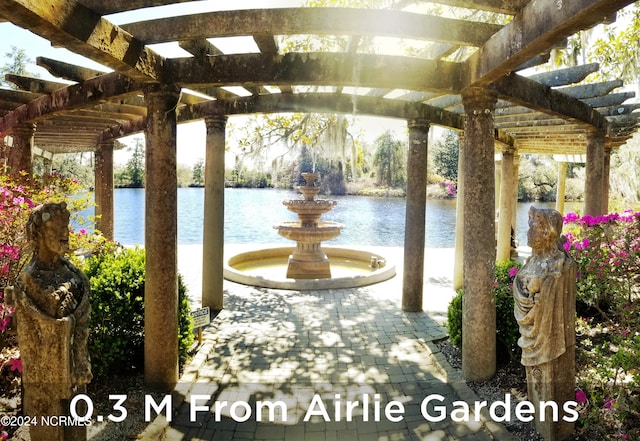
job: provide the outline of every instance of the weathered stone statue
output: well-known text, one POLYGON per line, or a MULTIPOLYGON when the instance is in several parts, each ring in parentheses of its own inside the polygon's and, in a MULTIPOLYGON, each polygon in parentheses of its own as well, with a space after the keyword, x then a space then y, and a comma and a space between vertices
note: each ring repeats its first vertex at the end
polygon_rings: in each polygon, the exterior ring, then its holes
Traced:
MULTIPOLYGON (((33 256, 19 277, 12 295, 16 308, 17 332, 23 368, 22 376, 24 395, 23 410, 24 416, 37 417, 38 425, 29 427, 31 441, 72 440, 86 440, 86 428, 83 424, 43 425, 40 416, 60 416, 69 415, 69 401, 76 394, 86 392, 86 385, 93 379, 87 345, 90 313, 89 296, 89 282, 86 276, 64 256, 69 250, 69 221, 70 215, 65 203, 48 203, 35 208, 28 219, 27 234, 33 248, 33 256)), ((82 409, 78 407, 78 414, 84 416, 82 409)))
POLYGON ((554 209, 537 209, 532 206, 529 211, 528 245, 532 248, 532 255, 516 276, 514 283, 514 311, 521 335, 518 344, 522 349, 522 363, 526 368, 529 400, 536 406, 536 429, 547 440, 562 440, 570 437, 574 429, 573 424, 562 420, 564 402, 575 400, 575 302, 576 264, 562 246, 565 239, 562 235, 562 215, 554 209), (552 407, 545 407, 544 422, 539 410, 541 401, 554 402, 558 405, 558 422, 553 422, 552 407))

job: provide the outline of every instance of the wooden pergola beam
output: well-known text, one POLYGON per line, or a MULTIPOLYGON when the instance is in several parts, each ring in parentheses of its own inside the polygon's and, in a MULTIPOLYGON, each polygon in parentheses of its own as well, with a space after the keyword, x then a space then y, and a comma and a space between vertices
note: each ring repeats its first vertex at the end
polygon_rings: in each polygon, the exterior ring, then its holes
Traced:
POLYGON ((589 105, 577 99, 557 91, 520 75, 512 74, 494 82, 488 87, 497 92, 501 97, 513 102, 542 112, 551 114, 566 120, 573 120, 582 124, 591 126, 597 129, 604 129, 607 125, 606 119, 589 105))
POLYGON ((474 1, 466 0, 430 0, 434 3, 458 7, 465 8, 470 8, 509 15, 516 15, 524 5, 526 5, 529 0, 472 0, 474 1))
POLYGON ((212 37, 223 37, 259 35, 322 34, 380 36, 434 41, 460 45, 481 46, 503 26, 481 22, 474 22, 399 11, 349 8, 280 8, 273 9, 238 10, 204 13, 157 19, 123 25, 123 29, 129 32, 146 44, 212 37))
POLYGON ((609 15, 634 2, 634 0, 576 0, 568 1, 548 0, 531 0, 512 21, 494 35, 477 51, 467 59, 460 89, 472 86, 487 86, 510 72, 534 56, 545 51, 559 41, 579 31, 597 24, 603 16, 609 15))
POLYGON ((91 9, 103 15, 134 10, 138 9, 182 3, 191 1, 193 0, 111 0, 107 1, 103 0, 84 0, 81 2, 91 9))
POLYGON ((45 80, 38 78, 12 74, 5 74, 5 80, 14 84, 21 90, 38 94, 47 94, 59 89, 66 87, 70 84, 66 83, 45 80))
POLYGON ((15 24, 31 31, 55 44, 59 45, 111 68, 140 82, 162 81, 164 58, 144 46, 142 42, 76 0, 49 0, 45 2, 34 0, 0 0, 0 14, 15 24))
POLYGON ((193 39, 183 40, 178 41, 179 47, 190 53, 197 58, 204 58, 210 56, 222 55, 224 53, 205 38, 201 38, 197 39, 193 39))
POLYGON ((550 87, 558 87, 580 82, 590 74, 599 71, 599 63, 584 64, 586 65, 575 66, 527 76, 528 79, 534 80, 550 87))
POLYGON ((180 108, 178 112, 178 121, 183 122, 200 119, 211 114, 223 113, 228 115, 259 113, 298 112, 328 112, 350 114, 354 112, 354 105, 358 114, 405 119, 421 119, 426 120, 435 125, 439 125, 461 130, 463 129, 463 117, 445 110, 419 103, 394 101, 381 98, 361 96, 354 97, 349 95, 338 93, 334 94, 320 93, 301 93, 297 94, 277 94, 241 97, 222 103, 213 101, 180 108))
POLYGON ((184 87, 195 88, 224 86, 287 85, 340 85, 345 86, 402 89, 425 91, 453 91, 455 79, 459 74, 459 64, 397 56, 333 53, 289 53, 284 55, 266 54, 245 54, 210 57, 204 61, 189 58, 167 59, 167 69, 173 79, 184 87))
POLYGON ((583 99, 605 96, 615 89, 623 86, 622 80, 614 80, 598 83, 591 83, 582 85, 558 88, 556 90, 574 98, 585 100, 583 99))
POLYGON ((36 63, 37 65, 44 68, 54 76, 60 78, 76 82, 84 81, 104 74, 108 72, 79 66, 45 57, 36 57, 36 63))
POLYGON ((6 132, 21 123, 38 121, 66 111, 103 103, 113 98, 138 93, 142 86, 135 81, 119 73, 114 72, 61 89, 55 91, 48 95, 43 95, 31 100, 0 119, 0 132, 6 132))

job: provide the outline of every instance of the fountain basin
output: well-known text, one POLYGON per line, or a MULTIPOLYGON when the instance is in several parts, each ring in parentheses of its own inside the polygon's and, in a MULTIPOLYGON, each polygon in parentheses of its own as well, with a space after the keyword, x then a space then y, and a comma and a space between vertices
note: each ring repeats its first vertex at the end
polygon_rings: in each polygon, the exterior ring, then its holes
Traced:
POLYGON ((231 256, 226 262, 224 268, 224 277, 228 280, 247 285, 278 289, 297 290, 315 290, 360 287, 382 282, 396 276, 395 264, 383 256, 366 250, 360 250, 338 247, 322 247, 331 262, 332 277, 320 279, 293 279, 285 277, 289 257, 295 249, 294 247, 274 247, 244 252, 231 256), (372 269, 371 265, 372 261, 376 263, 372 269))

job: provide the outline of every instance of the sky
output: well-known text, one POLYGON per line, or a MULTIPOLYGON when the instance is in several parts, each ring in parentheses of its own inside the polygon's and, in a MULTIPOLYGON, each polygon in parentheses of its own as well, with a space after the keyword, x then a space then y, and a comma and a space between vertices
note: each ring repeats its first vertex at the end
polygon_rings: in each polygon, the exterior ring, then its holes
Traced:
MULTIPOLYGON (((45 69, 35 65, 35 58, 41 56, 99 70, 109 71, 110 69, 63 48, 55 48, 46 40, 9 22, 0 23, 0 54, 3 64, 8 61, 4 55, 12 52, 12 46, 24 50, 33 63, 28 65, 28 71, 48 80, 62 81, 50 75, 45 69)), ((208 0, 174 5, 148 10, 116 14, 107 17, 111 22, 117 25, 170 15, 182 15, 208 11, 228 9, 273 8, 301 6, 304 0, 236 0, 229 2, 212 1, 208 0)), ((177 159, 179 164, 191 166, 205 156, 205 128, 203 120, 177 125, 177 159)), ((403 136, 406 128, 406 121, 361 116, 354 119, 356 131, 362 131, 366 139, 371 141, 386 130, 391 130, 399 136, 403 136)), ((181 51, 176 44, 170 45, 154 45, 152 48, 164 56, 179 56, 181 51)), ((130 158, 130 152, 122 150, 115 153, 114 160, 117 164, 124 164, 130 158)), ((233 125, 242 126, 246 116, 233 116, 228 119, 233 125)), ((127 145, 134 145, 136 137, 140 139, 142 135, 135 135, 119 139, 127 145)), ((230 40, 227 50, 232 52, 234 43, 230 40)))

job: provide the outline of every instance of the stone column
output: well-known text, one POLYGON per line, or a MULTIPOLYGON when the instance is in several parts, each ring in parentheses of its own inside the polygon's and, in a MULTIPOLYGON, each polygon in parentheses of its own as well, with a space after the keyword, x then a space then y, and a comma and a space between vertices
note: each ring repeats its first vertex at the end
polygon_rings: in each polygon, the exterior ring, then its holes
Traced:
POLYGON ((499 262, 511 259, 512 216, 514 201, 512 188, 517 185, 514 173, 514 148, 505 148, 503 151, 501 164, 502 168, 501 173, 500 199, 498 224, 497 253, 496 261, 499 262))
POLYGON ((114 198, 113 187, 114 183, 113 178, 113 152, 114 140, 100 143, 97 148, 95 154, 95 192, 96 214, 99 216, 96 221, 96 226, 106 238, 114 240, 114 198))
POLYGON ((502 159, 498 159, 500 160, 495 160, 494 165, 494 177, 495 175, 494 184, 494 193, 495 211, 496 219, 500 208, 501 194, 502 172, 502 159))
MULTIPOLYGON (((517 223, 518 201, 518 193, 519 173, 520 155, 518 154, 517 143, 515 144, 513 173, 514 179, 514 184, 511 190, 511 197, 513 202, 512 207, 512 212, 511 217, 513 236, 515 241, 517 237, 517 223)), ((517 251, 515 254, 517 255, 517 251)))
POLYGON ((608 213, 609 209, 609 202, 610 180, 610 170, 611 154, 611 150, 610 146, 605 145, 604 159, 603 178, 603 187, 602 212, 604 214, 608 213))
POLYGON ((406 209, 405 222, 404 257, 402 309, 406 311, 422 311, 424 270, 425 229, 426 211, 427 158, 429 123, 425 120, 408 120, 409 134, 409 147, 408 152, 406 209))
POLYGON ((36 128, 36 124, 27 123, 23 124, 20 124, 14 128, 12 133, 13 143, 8 152, 7 164, 13 172, 26 171, 30 174, 32 173, 32 149, 34 142, 34 136, 36 128))
POLYGON ((148 111, 147 115, 145 164, 146 168, 145 199, 145 238, 146 260, 145 303, 145 383, 155 389, 167 391, 173 388, 178 378, 178 291, 177 264, 177 173, 176 150, 176 108, 180 92, 179 88, 168 85, 148 85, 144 90, 148 111))
POLYGON ((219 311, 223 309, 223 276, 224 254, 224 193, 225 133, 227 117, 223 115, 205 117, 206 133, 205 186, 204 205, 202 293, 202 305, 207 306, 214 311, 219 311))
POLYGON ((462 338, 462 367, 464 379, 471 381, 485 381, 495 376, 496 366, 496 317, 495 300, 492 292, 494 276, 495 251, 494 192, 494 115, 497 95, 483 88, 473 87, 464 91, 462 97, 465 111, 464 156, 464 250, 463 301, 462 338))
POLYGON ((564 214, 565 197, 566 189, 567 162, 558 162, 557 192, 556 195, 556 203, 555 208, 559 213, 564 214))
POLYGON ((594 131, 587 135, 586 164, 585 201, 585 213, 594 216, 604 214, 603 209, 604 189, 605 185, 604 174, 605 155, 604 140, 604 133, 599 131, 594 131))
POLYGON ((463 147, 464 143, 464 134, 460 132, 459 137, 458 177, 456 203, 456 216, 455 239, 454 264, 453 289, 456 290, 463 288, 463 251, 464 231, 463 227, 464 219, 464 151, 463 147))

